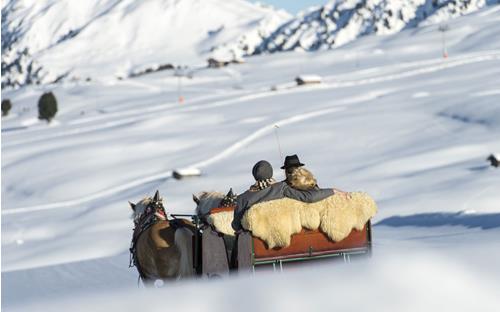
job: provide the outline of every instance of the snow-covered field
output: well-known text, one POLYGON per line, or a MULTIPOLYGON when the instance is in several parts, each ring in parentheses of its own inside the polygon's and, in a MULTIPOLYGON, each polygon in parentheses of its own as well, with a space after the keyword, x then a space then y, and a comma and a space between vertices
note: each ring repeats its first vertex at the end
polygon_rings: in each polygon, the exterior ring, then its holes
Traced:
POLYGON ((246 64, 196 71, 192 79, 182 78, 183 104, 178 103, 178 79, 166 71, 127 80, 107 80, 32 87, 2 92, 2 98, 10 98, 14 107, 9 116, 2 118, 2 311, 105 311, 146 309, 150 311, 183 310, 288 310, 292 311, 329 310, 425 311, 430 310, 491 311, 498 310, 500 274, 500 171, 487 165, 486 156, 500 150, 500 6, 494 6, 450 22, 447 34, 450 58, 441 58, 441 36, 437 25, 408 30, 389 37, 366 37, 333 51, 309 53, 285 53, 248 58, 246 64), (363 190, 376 198, 380 209, 374 221, 374 255, 371 260, 347 265, 339 263, 307 267, 282 274, 268 274, 217 281, 189 281, 176 283, 154 291, 137 290, 137 270, 128 268, 128 250, 132 229, 128 200, 135 202, 159 188, 169 213, 191 213, 195 207, 190 194, 206 190, 243 192, 252 182, 251 169, 256 160, 268 159, 276 169, 275 177, 283 178, 274 125, 278 125, 282 154, 298 154, 322 186, 334 186, 348 191, 363 190), (38 96, 51 89, 59 102, 59 113, 50 125, 36 120, 38 96), (321 85, 295 87, 292 80, 299 74, 316 74, 324 77, 321 85), (179 181, 171 178, 172 169, 201 168, 203 176, 179 181))

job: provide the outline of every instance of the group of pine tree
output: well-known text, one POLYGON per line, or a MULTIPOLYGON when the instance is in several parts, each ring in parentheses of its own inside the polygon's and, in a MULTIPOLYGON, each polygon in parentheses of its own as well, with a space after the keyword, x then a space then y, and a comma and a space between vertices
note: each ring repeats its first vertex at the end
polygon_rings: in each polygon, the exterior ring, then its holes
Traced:
MULTIPOLYGON (((41 120, 45 120, 49 122, 54 118, 58 110, 57 101, 55 95, 51 92, 46 92, 39 98, 38 105, 38 118, 41 120)), ((8 99, 4 99, 1 104, 2 116, 7 116, 12 108, 12 102, 8 99)))

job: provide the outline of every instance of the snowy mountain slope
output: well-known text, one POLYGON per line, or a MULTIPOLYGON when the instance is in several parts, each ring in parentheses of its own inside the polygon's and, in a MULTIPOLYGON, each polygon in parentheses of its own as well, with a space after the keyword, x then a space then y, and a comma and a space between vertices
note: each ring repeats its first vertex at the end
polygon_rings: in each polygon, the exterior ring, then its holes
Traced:
POLYGON ((397 0, 358 0, 340 1, 334 0, 323 6, 302 13, 297 17, 286 23, 270 36, 256 49, 256 53, 298 50, 314 51, 320 49, 327 49, 343 45, 361 36, 372 34, 381 35, 395 34, 405 28, 438 23, 466 14, 473 12, 488 4, 499 3, 498 1, 476 0, 407 0, 403 1, 397 0))
POLYGON ((333 1, 322 7, 311 10, 293 19, 285 12, 239 0, 224 1, 218 0, 191 0, 187 1, 155 0, 140 2, 117 0, 75 2, 47 0, 33 2, 26 0, 11 0, 3 3, 2 10, 2 86, 21 86, 27 84, 55 82, 64 79, 81 80, 100 79, 111 80, 178 65, 204 65, 206 59, 210 57, 225 61, 238 60, 245 56, 267 52, 326 49, 339 46, 368 34, 388 35, 398 32, 404 28, 441 22, 476 10, 487 4, 499 3, 497 0, 369 0, 333 1))
MULTIPOLYGON (((3 1, 2 12, 2 55, 2 85, 22 85, 30 81, 48 83, 62 78, 77 79, 104 79, 126 77, 130 74, 163 65, 183 65, 204 64, 213 47, 236 41, 243 34, 248 33, 254 37, 259 33, 270 33, 269 27, 274 28, 290 17, 287 13, 241 0, 182 0, 156 0, 144 1, 122 0, 61 1, 49 0, 36 1, 22 0, 3 1), (33 62, 38 74, 30 74, 27 68, 33 62), (10 66, 17 62, 21 66, 10 66)), ((225 54, 230 54, 229 47, 225 54)))
POLYGON ((4 91, 2 96, 13 101, 12 113, 2 119, 2 309, 11 311, 124 310, 141 308, 160 312, 168 307, 195 311, 208 305, 205 310, 234 310, 235 303, 243 310, 348 310, 353 308, 373 311, 404 310, 493 310, 497 305, 498 265, 500 245, 499 170, 489 167, 485 159, 490 153, 500 151, 500 90, 497 82, 500 75, 500 5, 449 21, 449 59, 441 59, 441 34, 434 25, 407 30, 389 37, 367 36, 338 49, 311 53, 286 53, 254 56, 240 66, 196 71, 192 79, 183 79, 184 104, 178 104, 178 78, 168 71, 114 82, 65 82, 52 86, 36 86, 4 91), (374 254, 371 261, 346 266, 335 263, 287 272, 283 275, 266 274, 207 283, 203 281, 179 282, 157 292, 136 291, 137 272, 128 268, 128 250, 132 227, 127 200, 136 201, 159 188, 169 213, 190 213, 195 209, 190 195, 204 190, 226 191, 231 186, 238 194, 250 186, 252 164, 261 159, 272 161, 277 179, 282 179, 281 161, 273 125, 278 124, 280 142, 284 155, 297 153, 323 186, 366 191, 375 197, 381 209, 374 220, 374 254), (36 120, 36 104, 41 92, 53 90, 59 102, 59 112, 51 126, 36 120), (177 181, 170 178, 172 169, 194 166, 204 171, 202 177, 177 181), (293 87, 293 79, 299 74, 319 74, 324 80, 320 86, 293 87))

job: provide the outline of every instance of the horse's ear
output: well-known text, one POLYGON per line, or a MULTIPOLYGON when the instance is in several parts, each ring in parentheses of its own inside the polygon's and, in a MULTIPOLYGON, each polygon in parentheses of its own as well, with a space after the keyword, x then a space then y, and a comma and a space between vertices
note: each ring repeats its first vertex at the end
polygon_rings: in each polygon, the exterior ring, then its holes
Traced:
POLYGON ((233 189, 231 187, 230 189, 226 196, 229 197, 234 197, 233 189))
POLYGON ((157 202, 161 200, 160 198, 159 191, 157 190, 154 196, 153 200, 157 202))
POLYGON ((129 204, 132 210, 135 211, 136 206, 137 205, 129 201, 129 204))
POLYGON ((192 197, 193 195, 193 201, 198 205, 200 201, 200 200, 197 196, 193 194, 192 197))

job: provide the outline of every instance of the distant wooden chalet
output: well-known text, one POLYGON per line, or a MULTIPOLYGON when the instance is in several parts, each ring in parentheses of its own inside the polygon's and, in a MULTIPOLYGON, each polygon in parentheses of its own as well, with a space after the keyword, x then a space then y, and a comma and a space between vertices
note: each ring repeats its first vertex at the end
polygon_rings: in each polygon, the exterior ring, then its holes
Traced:
POLYGON ((196 168, 185 168, 183 169, 178 169, 173 171, 172 175, 175 179, 180 180, 187 177, 193 177, 200 176, 202 171, 196 168))
POLYGON ((219 68, 227 66, 230 64, 242 64, 244 63, 244 59, 235 57, 231 60, 227 60, 217 59, 212 57, 208 59, 207 60, 207 64, 208 68, 219 68))
POLYGON ((295 80, 298 86, 310 84, 319 84, 322 82, 322 78, 320 76, 316 75, 303 75, 296 77, 295 80))
POLYGON ((209 58, 207 61, 209 69, 210 68, 219 68, 224 67, 230 64, 230 62, 228 61, 220 60, 213 58, 209 58))
POLYGON ((500 154, 491 154, 487 159, 487 161, 490 161, 491 165, 492 166, 498 168, 500 165, 500 154))

